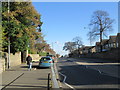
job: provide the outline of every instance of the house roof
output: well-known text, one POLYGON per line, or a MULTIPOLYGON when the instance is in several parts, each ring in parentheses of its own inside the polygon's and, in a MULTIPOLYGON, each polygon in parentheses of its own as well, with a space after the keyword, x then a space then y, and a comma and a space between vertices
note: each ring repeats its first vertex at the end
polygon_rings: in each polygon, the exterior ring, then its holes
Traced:
POLYGON ((120 35, 120 33, 117 33, 117 35, 120 35))
POLYGON ((91 48, 90 49, 95 47, 96 46, 91 46, 91 48))
POLYGON ((102 45, 107 44, 109 40, 110 39, 103 39, 102 41, 102 45))
POLYGON ((110 41, 111 42, 115 42, 116 41, 116 37, 118 36, 110 36, 109 42, 110 41))
POLYGON ((120 32, 119 34, 118 32, 117 37, 119 36, 120 38, 120 32))
POLYGON ((93 46, 85 46, 84 49, 89 49, 93 46))
POLYGON ((81 48, 80 49, 80 50, 87 49, 89 49, 93 47, 94 46, 86 46, 81 48))
POLYGON ((100 44, 100 42, 96 42, 96 46, 99 46, 100 44))

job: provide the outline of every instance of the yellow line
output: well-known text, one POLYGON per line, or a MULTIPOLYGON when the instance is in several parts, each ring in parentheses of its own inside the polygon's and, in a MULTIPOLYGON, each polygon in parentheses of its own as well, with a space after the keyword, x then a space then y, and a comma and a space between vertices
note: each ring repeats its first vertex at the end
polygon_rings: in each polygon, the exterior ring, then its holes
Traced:
POLYGON ((92 63, 80 62, 76 62, 77 64, 84 65, 120 65, 120 63, 92 63))

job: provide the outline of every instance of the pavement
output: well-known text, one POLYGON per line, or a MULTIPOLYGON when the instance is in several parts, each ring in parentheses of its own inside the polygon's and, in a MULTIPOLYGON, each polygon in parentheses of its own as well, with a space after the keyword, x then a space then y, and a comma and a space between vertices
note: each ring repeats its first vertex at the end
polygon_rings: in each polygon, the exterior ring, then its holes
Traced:
POLYGON ((40 88, 47 90, 48 77, 48 73, 51 73, 51 69, 49 68, 40 68, 38 67, 38 63, 33 63, 33 67, 31 71, 28 71, 28 66, 26 64, 22 64, 18 66, 11 67, 11 68, 5 71, 1 74, 2 76, 2 87, 1 85, 2 90, 10 89, 13 90, 11 89, 16 88, 20 89, 18 88, 27 89, 31 89, 35 88, 40 90, 40 88))

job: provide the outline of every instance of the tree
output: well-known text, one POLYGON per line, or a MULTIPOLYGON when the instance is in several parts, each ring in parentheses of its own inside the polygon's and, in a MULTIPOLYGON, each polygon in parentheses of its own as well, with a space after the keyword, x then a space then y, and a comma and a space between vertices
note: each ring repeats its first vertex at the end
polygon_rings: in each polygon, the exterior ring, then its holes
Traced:
POLYGON ((56 57, 59 58, 61 56, 58 54, 56 54, 56 57))
POLYGON ((75 44, 78 48, 79 49, 83 44, 81 37, 77 36, 74 38, 73 37, 73 42, 74 40, 75 44))
POLYGON ((79 50, 83 45, 83 43, 81 37, 77 36, 74 38, 73 37, 73 41, 74 41, 76 46, 78 50, 78 54, 79 56, 79 51, 81 50, 79 50))
POLYGON ((17 52, 27 50, 29 44, 31 49, 34 49, 34 44, 36 39, 40 38, 41 32, 38 32, 42 30, 39 30, 35 29, 41 26, 39 25, 42 25, 42 22, 40 20, 40 14, 38 13, 37 12, 32 5, 32 3, 30 2, 10 2, 10 9, 8 14, 8 3, 6 2, 2 2, 2 24, 4 31, 3 30, 4 35, 5 39, 4 37, 3 45, 4 51, 7 51, 8 47, 7 49, 8 44, 8 40, 10 37, 10 41, 11 53, 15 54, 13 53, 17 52))
POLYGON ((55 55, 55 51, 52 49, 51 49, 50 45, 46 43, 47 42, 43 40, 43 41, 38 40, 40 41, 36 43, 35 46, 35 47, 37 51, 37 53, 44 53, 42 52, 53 54, 55 55))
POLYGON ((77 48, 76 45, 76 43, 74 42, 66 42, 63 48, 63 50, 68 51, 71 53, 73 51, 77 48))
POLYGON ((37 50, 38 53, 43 51, 44 49, 45 51, 46 44, 44 43, 39 43, 35 44, 35 46, 37 50))
POLYGON ((99 35, 100 40, 101 52, 102 50, 102 44, 101 46, 103 35, 106 36, 107 36, 107 33, 105 32, 113 30, 112 25, 114 21, 115 20, 110 18, 108 13, 106 11, 98 10, 94 12, 91 20, 89 25, 92 27, 91 31, 88 32, 89 38, 93 38, 91 39, 93 40, 97 38, 95 37, 99 35))
MULTIPOLYGON (((0 23, 0 54, 1 56, 2 46, 2 27, 1 22, 0 23)), ((2 20, 2 18, 1 14, 2 8, 0 7, 0 22, 2 20)), ((1 2, 0 4, 1 6, 1 2)))

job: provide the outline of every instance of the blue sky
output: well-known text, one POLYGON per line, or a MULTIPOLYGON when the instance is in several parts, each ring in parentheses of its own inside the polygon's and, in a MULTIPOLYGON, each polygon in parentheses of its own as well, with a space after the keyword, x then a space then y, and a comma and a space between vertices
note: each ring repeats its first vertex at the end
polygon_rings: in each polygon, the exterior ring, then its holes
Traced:
POLYGON ((79 36, 81 37, 84 44, 84 45, 88 45, 90 44, 88 39, 87 34, 89 30, 87 28, 85 29, 84 27, 88 27, 88 25, 90 22, 91 17, 94 11, 98 10, 102 10, 107 11, 112 19, 115 19, 115 23, 113 25, 114 31, 108 34, 111 35, 116 35, 118 31, 118 9, 117 2, 33 2, 33 5, 38 12, 39 13, 41 14, 41 20, 43 23, 42 27, 42 31, 45 36, 45 41, 46 39, 47 43, 51 44, 51 47, 58 53, 62 55, 63 54, 68 53, 62 50, 65 42, 72 41, 73 38, 77 36, 79 36))

